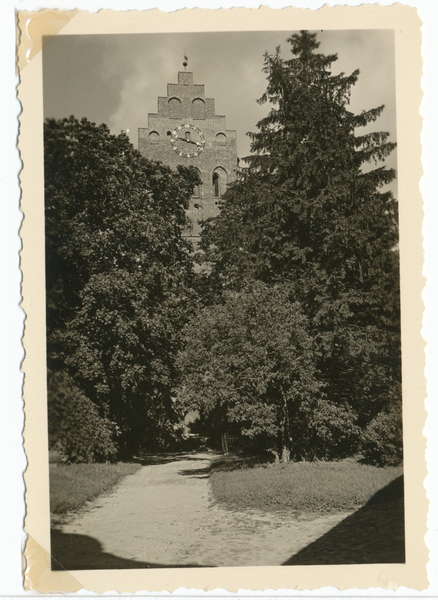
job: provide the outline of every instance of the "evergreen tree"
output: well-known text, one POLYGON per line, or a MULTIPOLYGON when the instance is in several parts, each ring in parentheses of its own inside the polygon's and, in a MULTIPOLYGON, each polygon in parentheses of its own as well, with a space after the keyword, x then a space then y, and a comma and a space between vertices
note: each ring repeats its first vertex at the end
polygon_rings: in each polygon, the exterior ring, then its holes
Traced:
POLYGON ((395 172, 381 163, 395 147, 385 132, 360 133, 361 129, 376 121, 384 106, 354 114, 348 110, 351 92, 360 72, 333 74, 332 67, 338 56, 319 54, 316 34, 303 31, 288 38, 293 58, 284 59, 278 47, 273 55, 265 54, 264 71, 267 75, 267 89, 258 102, 271 106, 268 115, 257 124, 257 131, 251 134, 251 155, 247 159, 249 166, 224 196, 219 217, 206 224, 202 245, 214 285, 224 288, 239 288, 243 279, 252 277, 268 283, 289 280, 294 288, 290 298, 301 302, 321 355, 318 366, 325 382, 327 397, 340 406, 346 402, 355 412, 362 428, 378 413, 400 403, 400 349, 397 203, 391 192, 381 189, 395 178, 395 172))

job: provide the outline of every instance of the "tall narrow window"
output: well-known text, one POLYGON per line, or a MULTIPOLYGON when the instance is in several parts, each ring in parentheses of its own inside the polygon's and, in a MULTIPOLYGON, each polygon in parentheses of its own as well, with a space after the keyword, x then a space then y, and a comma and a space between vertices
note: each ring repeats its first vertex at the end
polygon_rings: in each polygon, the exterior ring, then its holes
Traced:
POLYGON ((213 195, 215 198, 219 198, 223 195, 226 190, 228 181, 227 180, 227 172, 221 167, 217 167, 214 171, 212 177, 213 195))
POLYGON ((214 197, 219 198, 220 196, 220 178, 218 173, 216 172, 214 173, 213 174, 213 189, 214 197))

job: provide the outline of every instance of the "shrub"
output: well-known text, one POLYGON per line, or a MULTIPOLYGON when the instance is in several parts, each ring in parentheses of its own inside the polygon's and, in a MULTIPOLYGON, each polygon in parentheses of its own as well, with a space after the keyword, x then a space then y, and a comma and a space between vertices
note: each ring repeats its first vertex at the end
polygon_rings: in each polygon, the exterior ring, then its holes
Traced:
POLYGON ((389 409, 389 411, 379 413, 369 424, 363 434, 362 449, 365 462, 380 466, 392 466, 401 464, 403 457, 402 415, 401 407, 396 406, 389 409))
POLYGON ((116 459, 117 449, 114 439, 117 432, 115 424, 108 419, 100 416, 96 405, 89 400, 75 384, 71 376, 64 371, 55 373, 48 371, 48 415, 49 449, 58 452, 67 456, 69 461, 79 463, 112 462, 116 459))
POLYGON ((354 455, 357 451, 360 438, 360 430, 357 424, 357 415, 353 409, 345 403, 340 405, 335 404, 325 399, 318 399, 314 404, 308 418, 308 427, 303 431, 300 439, 296 440, 296 458, 312 460, 317 459, 327 460, 337 458, 343 458, 354 455))

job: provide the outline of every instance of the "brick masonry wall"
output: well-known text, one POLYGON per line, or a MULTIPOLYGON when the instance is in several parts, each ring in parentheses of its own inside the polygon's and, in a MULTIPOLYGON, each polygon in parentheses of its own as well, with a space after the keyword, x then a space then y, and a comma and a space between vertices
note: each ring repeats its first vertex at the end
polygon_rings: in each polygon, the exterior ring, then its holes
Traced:
POLYGON ((148 118, 148 127, 138 129, 138 146, 143 155, 152 160, 160 161, 174 169, 179 165, 191 165, 198 168, 203 184, 192 199, 188 213, 193 225, 185 234, 196 241, 200 231, 199 221, 214 216, 218 213, 217 204, 220 198, 216 196, 217 188, 214 184, 213 177, 216 172, 220 179, 220 194, 226 189, 226 185, 235 179, 237 166, 236 131, 226 129, 225 116, 215 114, 214 99, 204 97, 204 86, 193 84, 193 73, 181 71, 178 75, 178 84, 167 84, 168 96, 158 98, 158 113, 149 113, 148 118), (204 135, 205 143, 203 150, 198 156, 189 158, 180 156, 173 150, 170 139, 170 134, 178 125, 187 123, 198 127, 204 135))

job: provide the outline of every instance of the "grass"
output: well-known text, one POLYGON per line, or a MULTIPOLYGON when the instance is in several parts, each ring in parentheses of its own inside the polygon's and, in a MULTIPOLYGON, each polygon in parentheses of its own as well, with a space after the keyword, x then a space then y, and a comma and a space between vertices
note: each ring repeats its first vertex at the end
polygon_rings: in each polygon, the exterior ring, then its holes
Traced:
POLYGON ((135 473, 142 465, 134 463, 118 463, 116 464, 83 464, 61 465, 50 465, 50 506, 52 514, 63 514, 70 511, 76 511, 88 501, 111 489, 125 476, 135 473))
POLYGON ((210 480, 215 500, 232 509, 240 510, 250 509, 295 511, 300 513, 325 514, 330 512, 354 510, 365 504, 381 489, 402 474, 402 467, 380 468, 361 464, 353 460, 330 462, 303 462, 274 465, 262 465, 234 470, 230 458, 228 466, 222 460, 213 470, 210 480))

